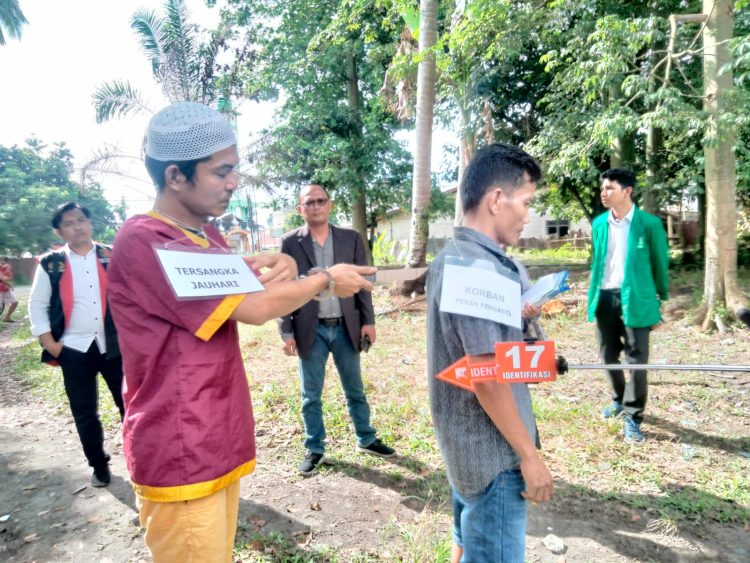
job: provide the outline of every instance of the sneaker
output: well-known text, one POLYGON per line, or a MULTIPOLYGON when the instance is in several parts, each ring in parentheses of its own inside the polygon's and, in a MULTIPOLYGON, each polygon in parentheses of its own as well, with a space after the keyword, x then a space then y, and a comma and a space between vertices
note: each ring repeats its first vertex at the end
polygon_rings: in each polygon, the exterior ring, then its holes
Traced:
POLYGON ((306 477, 312 476, 317 467, 325 462, 325 458, 324 454, 308 451, 299 466, 298 473, 306 477))
POLYGON ((623 411, 623 405, 619 402, 615 401, 610 404, 604 407, 601 412, 602 417, 606 419, 618 417, 623 411))
POLYGON ((103 467, 99 468, 95 468, 91 480, 91 485, 94 487, 99 488, 108 486, 111 480, 111 474, 108 465, 104 465, 103 467))
POLYGON ((373 443, 365 447, 357 445, 356 450, 359 452, 366 453, 382 457, 391 457, 396 454, 394 449, 382 443, 380 439, 376 439, 373 443))
POLYGON ((640 428, 640 422, 635 421, 631 418, 627 417, 624 420, 624 437, 626 442, 642 442, 644 438, 643 434, 640 428))

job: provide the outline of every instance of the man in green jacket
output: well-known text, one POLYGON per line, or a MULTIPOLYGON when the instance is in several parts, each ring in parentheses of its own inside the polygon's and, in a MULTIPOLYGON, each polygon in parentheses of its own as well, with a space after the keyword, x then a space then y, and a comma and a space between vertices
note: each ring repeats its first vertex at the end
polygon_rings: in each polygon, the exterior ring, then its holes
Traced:
MULTIPOLYGON (((624 351, 626 364, 648 363, 650 330, 661 322, 661 302, 668 300, 668 271, 669 253, 667 237, 660 218, 640 210, 633 202, 632 194, 635 183, 635 173, 623 168, 613 168, 601 174, 601 202, 609 211, 597 217, 592 226, 593 257, 588 302, 588 320, 597 322, 597 332, 602 362, 609 364, 619 363, 620 353, 624 351)), ((612 402, 601 411, 605 419, 623 414, 625 441, 640 442, 644 438, 640 428, 647 397, 647 374, 645 370, 631 370, 627 384, 622 370, 610 370, 608 374, 612 389, 612 402)))

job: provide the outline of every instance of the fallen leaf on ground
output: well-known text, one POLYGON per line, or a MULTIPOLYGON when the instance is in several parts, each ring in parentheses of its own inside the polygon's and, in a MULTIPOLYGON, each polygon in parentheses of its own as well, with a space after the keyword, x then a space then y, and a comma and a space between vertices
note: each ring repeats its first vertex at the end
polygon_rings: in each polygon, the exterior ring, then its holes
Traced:
POLYGON ((561 313, 566 309, 562 301, 553 299, 544 304, 542 308, 542 312, 547 315, 553 315, 561 313))
POLYGON ((315 502, 310 504, 309 507, 311 510, 318 511, 322 510, 321 506, 319 502, 315 502))
POLYGON ((24 542, 29 543, 34 541, 38 539, 38 533, 34 533, 24 537, 24 542))

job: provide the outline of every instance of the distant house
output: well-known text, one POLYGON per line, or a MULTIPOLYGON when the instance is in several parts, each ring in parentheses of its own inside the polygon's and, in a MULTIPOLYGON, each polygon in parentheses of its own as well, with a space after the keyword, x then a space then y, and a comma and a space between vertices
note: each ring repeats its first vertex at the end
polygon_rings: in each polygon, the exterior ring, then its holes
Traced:
MULTIPOLYGON (((572 222, 565 220, 559 220, 547 215, 541 215, 532 209, 530 213, 530 222, 524 229, 519 246, 524 247, 541 247, 554 246, 569 242, 576 245, 585 245, 591 234, 591 225, 587 220, 572 222)), ((385 234, 386 238, 392 241, 399 241, 399 245, 408 245, 411 225, 411 214, 398 210, 377 219, 376 233, 385 234)), ((428 253, 437 253, 453 233, 454 217, 434 219, 429 225, 428 253)))

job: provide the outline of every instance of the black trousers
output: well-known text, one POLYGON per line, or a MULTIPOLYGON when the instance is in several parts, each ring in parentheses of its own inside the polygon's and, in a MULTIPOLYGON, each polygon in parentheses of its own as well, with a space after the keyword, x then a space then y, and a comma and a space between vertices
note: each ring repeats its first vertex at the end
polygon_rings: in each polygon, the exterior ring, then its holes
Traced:
POLYGON ((99 468, 106 464, 108 459, 103 446, 104 434, 98 411, 98 373, 102 374, 122 418, 124 414, 122 394, 122 384, 123 374, 120 356, 110 359, 100 353, 95 340, 85 354, 65 346, 57 359, 62 369, 64 384, 70 407, 85 456, 92 467, 99 468))
MULTIPOLYGON (((607 364, 620 364, 620 354, 624 352, 625 364, 647 363, 649 355, 649 343, 650 327, 636 328, 626 327, 623 322, 620 290, 601 290, 596 313, 597 333, 602 361, 607 364)), ((647 372, 643 370, 630 370, 630 378, 626 381, 622 370, 608 370, 608 375, 612 391, 612 400, 622 403, 624 415, 638 422, 642 421, 647 398, 647 372)))

